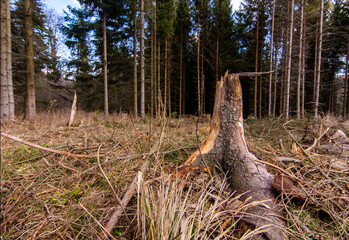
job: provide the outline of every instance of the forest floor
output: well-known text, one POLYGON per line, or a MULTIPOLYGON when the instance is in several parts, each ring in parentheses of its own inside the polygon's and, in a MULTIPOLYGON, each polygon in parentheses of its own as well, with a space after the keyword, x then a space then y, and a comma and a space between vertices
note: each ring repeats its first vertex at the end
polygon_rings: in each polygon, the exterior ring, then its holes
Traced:
MULTIPOLYGON (((16 121, 9 125, 2 125, 1 132, 47 148, 61 151, 56 153, 41 150, 1 136, 1 183, 0 194, 1 204, 0 227, 2 239, 103 239, 103 231, 118 205, 118 198, 122 199, 144 161, 150 161, 150 167, 144 172, 143 181, 139 183, 137 193, 130 201, 112 233, 114 239, 248 239, 259 231, 246 229, 239 221, 246 207, 243 202, 239 202, 239 195, 230 190, 228 181, 222 176, 211 177, 208 173, 194 174, 186 180, 184 188, 171 183, 170 176, 174 169, 190 155, 205 138, 209 131, 209 119, 190 116, 181 118, 136 120, 125 114, 115 114, 106 119, 98 112, 90 113, 78 111, 74 127, 67 127, 69 111, 41 112, 34 121, 16 121), (224 209, 228 202, 231 207, 229 211, 224 209), (77 154, 89 155, 83 158, 77 154)), ((292 120, 288 121, 281 119, 257 120, 249 118, 244 121, 246 139, 250 150, 258 159, 267 163, 268 170, 277 176, 285 176, 292 180, 297 189, 292 193, 282 190, 279 200, 290 239, 349 239, 349 153, 343 146, 339 152, 332 152, 327 148, 321 150, 321 145, 339 144, 330 140, 329 133, 339 129, 349 135, 349 121, 341 122, 328 116, 322 119, 292 120), (313 143, 315 138, 321 140, 313 149, 306 151, 313 143), (329 128, 326 135, 319 138, 329 128)))

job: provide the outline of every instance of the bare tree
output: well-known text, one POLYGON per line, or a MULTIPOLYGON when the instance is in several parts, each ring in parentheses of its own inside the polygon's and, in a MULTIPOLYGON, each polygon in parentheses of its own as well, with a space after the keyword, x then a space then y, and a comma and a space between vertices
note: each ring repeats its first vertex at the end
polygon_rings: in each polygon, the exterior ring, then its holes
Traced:
POLYGON ((287 71, 286 86, 286 90, 285 109, 285 118, 287 119, 289 118, 289 114, 290 96, 290 92, 291 74, 291 70, 292 50, 292 46, 293 32, 294 12, 294 0, 291 0, 290 19, 290 21, 289 26, 290 24, 289 31, 289 41, 288 45, 289 49, 288 48, 287 65, 287 71))
POLYGON ((141 103, 140 110, 141 118, 143 119, 145 116, 145 85, 144 87, 145 82, 144 63, 144 0, 141 0, 141 38, 140 49, 141 53, 140 57, 141 63, 141 103))
POLYGON ((104 113, 106 118, 107 118, 109 114, 108 99, 108 87, 107 62, 107 44, 106 25, 106 14, 103 10, 103 64, 104 82, 104 113))
POLYGON ((26 109, 25 116, 28 120, 36 116, 35 82, 35 78, 34 59, 33 36, 32 10, 32 4, 31 0, 24 0, 24 4, 25 14, 24 18, 25 22, 25 44, 26 66, 26 109))
MULTIPOLYGON (((257 13, 256 30, 256 45, 255 62, 255 72, 258 72, 258 53, 259 35, 259 8, 258 6, 257 13)), ((254 91, 254 117, 257 118, 257 103, 258 85, 258 76, 255 76, 254 91)), ((258 1, 258 5, 259 7, 259 3, 258 1)))
POLYGON ((300 119, 301 117, 301 85, 302 67, 302 63, 303 45, 303 32, 304 14, 304 0, 301 0, 301 8, 300 15, 301 13, 300 26, 300 30, 299 47, 299 51, 298 68, 297 87, 297 118, 300 119))
POLYGON ((315 103, 315 107, 314 105, 315 110, 314 117, 316 118, 318 117, 319 99, 320 87, 320 83, 321 63, 321 58, 322 48, 323 28, 323 20, 324 4, 324 0, 321 0, 320 3, 320 12, 319 31, 319 40, 317 52, 317 61, 316 76, 316 80, 315 103))
POLYGON ((274 30, 274 24, 275 16, 274 18, 275 12, 275 0, 273 0, 273 4, 272 21, 271 32, 270 49, 270 56, 269 69, 270 73, 269 78, 269 97, 268 112, 268 116, 271 117, 272 111, 272 78, 273 72, 272 74, 273 66, 273 44, 274 30))
POLYGON ((1 34, 1 43, 0 41, 1 47, 1 93, 1 121, 4 122, 8 122, 10 117, 9 106, 8 82, 8 75, 7 68, 8 62, 7 55, 8 47, 6 39, 7 25, 7 17, 6 19, 7 11, 7 6, 10 2, 6 0, 1 0, 1 34))
POLYGON ((138 115, 138 96, 137 98, 138 93, 137 84, 138 84, 137 75, 137 10, 136 12, 137 6, 137 1, 135 0, 134 13, 134 23, 133 42, 133 59, 134 67, 133 71, 134 85, 134 114, 136 118, 138 115))

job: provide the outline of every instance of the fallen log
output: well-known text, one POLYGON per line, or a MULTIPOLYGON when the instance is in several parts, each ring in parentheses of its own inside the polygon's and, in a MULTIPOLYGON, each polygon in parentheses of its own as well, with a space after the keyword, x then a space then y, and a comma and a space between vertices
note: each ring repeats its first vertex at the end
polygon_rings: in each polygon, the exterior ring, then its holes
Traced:
POLYGON ((255 239, 269 239, 276 240, 287 239, 284 230, 284 224, 280 216, 279 209, 271 186, 274 179, 273 175, 268 173, 265 165, 258 161, 256 157, 249 152, 245 139, 244 134, 242 110, 242 91, 238 74, 230 74, 226 73, 216 85, 216 92, 214 109, 209 136, 202 144, 185 162, 175 173, 174 176, 183 176, 185 171, 198 167, 201 169, 211 169, 215 172, 220 171, 224 171, 229 177, 232 189, 239 193, 243 193, 243 201, 252 202, 256 203, 254 206, 246 210, 246 215, 241 219, 255 228, 261 230, 259 235, 255 236, 255 239))

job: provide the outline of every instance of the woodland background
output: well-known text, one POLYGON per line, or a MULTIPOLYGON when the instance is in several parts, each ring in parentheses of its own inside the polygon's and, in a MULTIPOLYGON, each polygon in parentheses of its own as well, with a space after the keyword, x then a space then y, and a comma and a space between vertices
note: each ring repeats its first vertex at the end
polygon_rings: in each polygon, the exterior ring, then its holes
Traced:
POLYGON ((168 0, 158 1, 140 0, 104 1, 80 0, 81 8, 68 7, 68 11, 61 17, 42 1, 34 0, 19 0, 10 3, 10 16, 2 13, 2 27, 10 20, 11 29, 3 27, 2 61, 12 62, 12 77, 2 63, 2 113, 10 116, 23 113, 29 118, 35 115, 36 103, 40 109, 67 107, 71 104, 75 89, 78 96, 78 108, 87 111, 121 112, 157 116, 162 109, 170 116, 180 116, 184 114, 194 114, 211 113, 213 108, 215 85, 225 71, 236 72, 271 72, 257 77, 241 77, 244 94, 244 117, 252 116, 260 118, 278 116, 303 118, 308 115, 332 114, 347 118, 348 106, 349 5, 347 1, 341 0, 330 1, 316 0, 282 1, 247 0, 242 3, 238 11, 232 12, 230 0, 168 0), (5 108, 15 101, 15 105, 9 114, 5 108), (69 49, 58 55, 63 43, 69 49), (10 38, 10 51, 6 51, 9 45, 4 44, 10 38), (4 100, 7 90, 10 97, 4 100), (11 101, 11 89, 15 98, 11 101), (11 57, 6 52, 12 52, 11 57))

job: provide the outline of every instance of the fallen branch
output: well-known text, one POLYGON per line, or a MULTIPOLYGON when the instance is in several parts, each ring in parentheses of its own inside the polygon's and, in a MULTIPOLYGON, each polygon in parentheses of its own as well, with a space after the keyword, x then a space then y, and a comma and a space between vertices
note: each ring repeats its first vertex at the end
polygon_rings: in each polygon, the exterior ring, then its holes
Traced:
POLYGON ((306 152, 308 152, 312 150, 316 147, 318 143, 329 130, 329 128, 327 128, 319 137, 315 139, 313 144, 311 146, 304 150, 306 152))
POLYGON ((269 74, 274 72, 275 71, 271 71, 267 72, 246 72, 238 73, 237 75, 240 77, 251 77, 265 75, 269 74))
MULTIPOLYGON (((107 231, 99 221, 89 212, 88 211, 80 202, 79 205, 94 221, 103 229, 103 231, 113 239, 115 239, 111 233, 107 231)), ((106 235, 103 236, 107 237, 106 235)))
POLYGON ((136 192, 138 181, 143 178, 143 172, 146 171, 150 164, 150 159, 146 159, 137 173, 128 189, 127 190, 122 200, 121 199, 121 203, 117 208, 111 217, 105 228, 108 233, 111 233, 117 223, 123 212, 123 209, 125 209, 131 199, 136 192))
POLYGON ((252 162, 253 161, 259 162, 274 168, 280 171, 288 176, 293 179, 296 180, 302 184, 304 184, 304 182, 300 179, 295 176, 294 176, 285 170, 271 163, 261 160, 260 160, 256 158, 251 158, 252 162))
POLYGON ((124 213, 127 220, 131 225, 131 221, 129 219, 125 210, 122 206, 122 204, 121 200, 116 193, 113 187, 105 173, 100 163, 100 156, 99 158, 100 149, 102 146, 102 144, 100 144, 100 145, 97 152, 97 160, 98 166, 103 175, 111 189, 119 205, 124 213))
POLYGON ((44 147, 27 141, 16 137, 5 133, 1 132, 1 135, 5 137, 15 141, 31 147, 45 151, 67 156, 75 158, 90 158, 93 156, 81 154, 74 154, 64 151, 57 150, 44 147))

